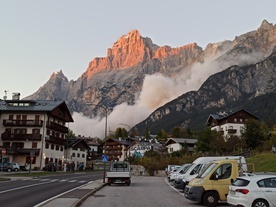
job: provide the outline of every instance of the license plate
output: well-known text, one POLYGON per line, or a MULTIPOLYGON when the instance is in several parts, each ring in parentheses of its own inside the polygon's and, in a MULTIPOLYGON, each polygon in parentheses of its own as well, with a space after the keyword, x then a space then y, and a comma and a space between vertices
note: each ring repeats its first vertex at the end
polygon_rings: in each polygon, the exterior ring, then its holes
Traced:
POLYGON ((235 191, 230 190, 232 191, 228 192, 231 194, 229 195, 235 195, 235 191))

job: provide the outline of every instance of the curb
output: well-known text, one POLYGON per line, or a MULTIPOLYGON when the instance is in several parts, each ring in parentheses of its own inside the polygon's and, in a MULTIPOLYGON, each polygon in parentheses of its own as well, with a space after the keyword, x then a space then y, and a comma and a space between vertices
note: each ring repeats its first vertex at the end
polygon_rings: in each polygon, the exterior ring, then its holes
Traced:
POLYGON ((72 206, 73 207, 79 207, 83 201, 84 201, 89 197, 99 190, 101 189, 107 185, 107 183, 105 183, 100 186, 91 191, 85 195, 83 196, 75 202, 72 206))

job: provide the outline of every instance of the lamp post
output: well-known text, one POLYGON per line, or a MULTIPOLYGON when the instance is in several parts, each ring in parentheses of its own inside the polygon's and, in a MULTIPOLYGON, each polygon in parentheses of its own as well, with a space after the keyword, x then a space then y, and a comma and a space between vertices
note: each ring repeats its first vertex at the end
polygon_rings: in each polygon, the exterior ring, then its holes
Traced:
MULTIPOLYGON (((104 150, 103 155, 106 155, 106 147, 107 131, 107 122, 108 110, 108 106, 106 105, 107 106, 92 104, 94 103, 87 103, 87 105, 92 105, 94 106, 103 108, 105 112, 105 135, 104 150)), ((106 162, 104 162, 104 172, 103 179, 103 183, 105 183, 106 175, 106 162)))

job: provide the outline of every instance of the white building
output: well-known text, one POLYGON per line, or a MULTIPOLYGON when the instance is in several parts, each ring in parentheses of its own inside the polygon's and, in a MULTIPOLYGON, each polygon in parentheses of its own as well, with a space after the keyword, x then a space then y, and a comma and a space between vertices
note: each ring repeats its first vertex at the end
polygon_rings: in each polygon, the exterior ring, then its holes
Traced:
POLYGON ((171 152, 179 151, 183 149, 187 149, 189 153, 194 151, 194 147, 197 141, 197 139, 183 138, 169 138, 165 144, 165 145, 168 149, 168 153, 173 153, 171 152))
POLYGON ((61 167, 64 161, 64 154, 65 136, 68 132, 68 127, 66 127, 66 123, 73 122, 69 109, 64 101, 54 101, 46 100, 42 101, 28 100, 19 100, 20 94, 15 93, 12 100, 0 100, 0 148, 5 148, 10 161, 16 162, 23 165, 30 164, 30 160, 32 160, 32 169, 42 169, 47 162, 52 162, 56 163, 58 167, 61 167))
POLYGON ((235 112, 230 112, 232 113, 228 114, 225 112, 220 112, 217 114, 210 114, 207 120, 206 125, 211 127, 211 130, 215 130, 224 135, 225 139, 226 140, 232 136, 236 136, 240 137, 242 132, 244 128, 244 125, 247 120, 252 119, 259 120, 259 118, 247 111, 243 109, 242 109, 235 112))

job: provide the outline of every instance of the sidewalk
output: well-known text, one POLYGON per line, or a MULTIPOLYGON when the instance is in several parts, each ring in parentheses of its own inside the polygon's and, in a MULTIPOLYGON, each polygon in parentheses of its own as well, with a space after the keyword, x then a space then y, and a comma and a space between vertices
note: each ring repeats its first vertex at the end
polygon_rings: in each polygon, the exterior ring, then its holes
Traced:
POLYGON ((102 188, 107 184, 105 183, 103 183, 102 179, 98 179, 100 180, 91 181, 91 182, 80 187, 74 189, 68 192, 53 199, 46 201, 41 205, 37 205, 36 207, 76 207, 80 206, 81 203, 90 196, 94 194, 94 193, 102 188))

